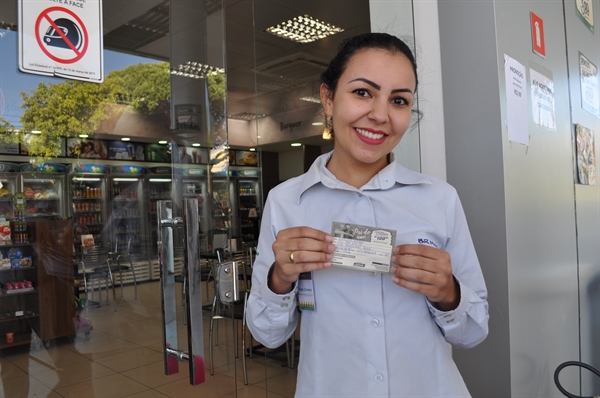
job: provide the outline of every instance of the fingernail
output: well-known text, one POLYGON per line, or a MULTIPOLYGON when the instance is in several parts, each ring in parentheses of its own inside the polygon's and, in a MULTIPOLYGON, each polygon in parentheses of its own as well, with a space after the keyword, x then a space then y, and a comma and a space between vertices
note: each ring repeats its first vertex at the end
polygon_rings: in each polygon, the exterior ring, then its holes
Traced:
POLYGON ((327 254, 326 257, 327 260, 331 260, 332 258, 332 254, 327 254))
POLYGON ((325 262, 324 265, 325 268, 327 268, 331 267, 331 263, 329 262, 325 262))
POLYGON ((395 274, 397 270, 398 266, 392 266, 391 271, 392 274, 395 274))
POLYGON ((392 279, 392 280, 394 283, 398 283, 400 280, 400 278, 396 276, 395 275, 392 279))
POLYGON ((325 236, 325 240, 328 242, 332 242, 333 240, 333 236, 328 234, 325 236))
POLYGON ((336 249, 335 245, 331 244, 328 246, 328 250, 331 252, 335 251, 335 247, 336 249))

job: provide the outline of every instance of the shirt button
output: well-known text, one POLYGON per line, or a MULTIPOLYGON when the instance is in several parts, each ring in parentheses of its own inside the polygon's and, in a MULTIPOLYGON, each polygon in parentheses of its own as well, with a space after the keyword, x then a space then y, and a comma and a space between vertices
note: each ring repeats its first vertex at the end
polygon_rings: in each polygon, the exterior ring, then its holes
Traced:
POLYGON ((375 328, 379 326, 379 322, 380 323, 378 319, 372 319, 370 322, 371 326, 375 328))
POLYGON ((282 303, 281 306, 281 308, 287 308, 288 306, 288 304, 286 303, 282 303))
POLYGON ((379 274, 376 272, 370 272, 371 276, 375 277, 376 276, 379 274))
POLYGON ((380 373, 376 373, 374 376, 375 381, 378 382, 382 382, 383 380, 383 375, 380 373))
POLYGON ((290 297, 288 296, 284 296, 286 297, 283 297, 284 302, 285 301, 290 300, 290 297))
POLYGON ((361 193, 357 193, 358 196, 361 197, 362 197, 362 194, 361 193))

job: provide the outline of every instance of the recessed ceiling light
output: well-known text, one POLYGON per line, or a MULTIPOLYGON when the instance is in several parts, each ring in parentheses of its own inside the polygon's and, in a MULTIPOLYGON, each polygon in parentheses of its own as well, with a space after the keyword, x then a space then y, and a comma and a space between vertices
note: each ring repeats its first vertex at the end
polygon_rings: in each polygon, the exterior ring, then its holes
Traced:
POLYGON ((164 144, 162 145, 167 144, 167 141, 165 140, 161 140, 157 142, 159 143, 157 144, 164 144))
POLYGON ((291 146, 294 147, 298 147, 302 145, 301 143, 291 143, 291 146))
POLYGON ((195 147, 200 147, 201 146, 200 143, 193 143, 192 146, 195 147))
POLYGON ((170 69, 171 74, 185 77, 196 78, 194 79, 206 78, 211 75, 224 74, 226 69, 198 63, 200 62, 187 61, 185 64, 181 64, 175 69, 170 69))
POLYGON ((323 122, 313 122, 312 125, 315 126, 322 126, 323 124, 323 122))
POLYGON ((256 151, 256 148, 251 148, 248 150, 252 152, 256 151))
POLYGON ((345 30, 305 14, 270 27, 265 30, 267 32, 282 38, 301 43, 309 43, 343 31, 345 30))
POLYGON ((80 134, 79 137, 82 138, 87 138, 90 136, 87 134, 80 134))
POLYGON ((130 138, 128 137, 122 137, 121 140, 124 141, 130 141, 130 138))
POLYGON ((33 134, 41 134, 41 131, 38 130, 34 130, 30 132, 33 134))

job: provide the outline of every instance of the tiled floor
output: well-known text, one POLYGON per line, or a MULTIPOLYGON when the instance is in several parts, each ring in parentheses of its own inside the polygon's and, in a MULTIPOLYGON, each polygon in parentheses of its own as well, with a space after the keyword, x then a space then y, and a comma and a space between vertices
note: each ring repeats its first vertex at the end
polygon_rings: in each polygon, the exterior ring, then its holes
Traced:
MULTIPOLYGON (((163 367, 160 291, 158 281, 138 285, 138 301, 134 300, 133 287, 126 287, 124 298, 120 298, 117 290, 117 312, 113 311, 112 305, 89 309, 89 317, 94 328, 87 341, 84 334, 51 342, 50 348, 31 349, 27 346, 16 347, 0 351, 0 397, 14 398, 29 397, 71 397, 75 398, 92 397, 208 397, 212 398, 225 397, 293 397, 297 373, 283 364, 284 356, 273 359, 255 355, 253 359, 247 358, 249 386, 243 386, 242 358, 234 359, 232 325, 230 320, 222 321, 219 330, 219 345, 214 349, 215 375, 211 376, 208 369, 208 329, 210 313, 204 310, 204 332, 206 371, 206 383, 193 387, 189 383, 188 363, 180 363, 178 374, 165 377, 163 367)), ((187 347, 186 329, 178 315, 179 324, 178 335, 179 349, 187 347)), ((178 305, 178 312, 184 308, 178 305)))

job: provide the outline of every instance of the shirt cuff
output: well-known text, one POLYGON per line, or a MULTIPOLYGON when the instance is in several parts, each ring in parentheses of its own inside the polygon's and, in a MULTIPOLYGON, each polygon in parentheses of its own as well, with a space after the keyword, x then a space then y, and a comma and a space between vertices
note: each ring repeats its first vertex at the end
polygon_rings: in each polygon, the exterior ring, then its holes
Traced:
POLYGON ((269 278, 268 274, 266 279, 260 290, 260 294, 268 308, 281 308, 282 311, 288 311, 296 307, 296 301, 298 285, 299 284, 295 283, 293 285, 292 291, 286 294, 277 294, 272 291, 268 286, 268 279, 269 278))
POLYGON ((469 297, 464 297, 469 290, 470 289, 464 289, 462 283, 457 279, 459 286, 460 301, 458 306, 454 310, 446 311, 442 311, 438 309, 427 299, 426 300, 429 310, 431 314, 436 320, 436 321, 440 326, 454 323, 460 319, 466 312, 469 305, 469 297))

